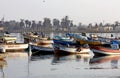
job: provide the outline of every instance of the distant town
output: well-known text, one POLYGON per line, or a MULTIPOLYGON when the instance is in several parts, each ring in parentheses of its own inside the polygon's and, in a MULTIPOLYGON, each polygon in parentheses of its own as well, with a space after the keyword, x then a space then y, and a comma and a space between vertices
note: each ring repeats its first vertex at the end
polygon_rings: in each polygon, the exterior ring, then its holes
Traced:
POLYGON ((66 16, 60 20, 59 19, 55 19, 51 20, 50 18, 44 18, 44 20, 42 21, 38 21, 32 20, 32 21, 30 20, 22 19, 21 18, 19 22, 14 20, 8 21, 4 21, 4 18, 1 19, 0 24, 0 32, 6 32, 4 31, 17 33, 28 32, 48 32, 46 33, 53 32, 64 33, 68 32, 75 33, 83 33, 81 32, 90 33, 119 33, 120 31, 120 25, 119 21, 115 21, 115 22, 111 24, 112 23, 104 23, 103 25, 103 22, 98 23, 94 23, 94 26, 93 23, 89 23, 88 25, 85 25, 80 22, 78 25, 74 24, 73 25, 73 20, 70 20, 68 16, 66 16))

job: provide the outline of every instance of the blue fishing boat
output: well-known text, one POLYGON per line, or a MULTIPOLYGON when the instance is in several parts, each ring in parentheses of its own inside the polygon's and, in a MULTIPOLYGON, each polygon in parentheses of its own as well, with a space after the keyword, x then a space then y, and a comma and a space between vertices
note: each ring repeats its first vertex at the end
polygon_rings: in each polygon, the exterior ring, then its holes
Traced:
POLYGON ((53 44, 53 40, 50 40, 46 38, 39 38, 41 39, 37 39, 34 43, 33 41, 31 45, 32 51, 32 53, 35 54, 53 54, 54 52, 53 44))
POLYGON ((73 38, 64 37, 60 36, 55 36, 53 40, 55 44, 68 45, 68 44, 71 45, 76 45, 76 43, 73 38))

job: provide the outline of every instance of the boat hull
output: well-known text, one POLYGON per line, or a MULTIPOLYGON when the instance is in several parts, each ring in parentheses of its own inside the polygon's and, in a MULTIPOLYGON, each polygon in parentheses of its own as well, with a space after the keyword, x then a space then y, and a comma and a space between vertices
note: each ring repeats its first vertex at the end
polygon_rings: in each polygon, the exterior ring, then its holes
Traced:
POLYGON ((116 53, 111 53, 113 52, 109 53, 105 51, 98 50, 94 49, 92 49, 93 52, 100 53, 106 55, 118 55, 119 54, 120 56, 120 52, 116 53))
POLYGON ((91 50, 88 48, 81 48, 79 49, 74 47, 70 47, 60 46, 56 46, 58 47, 54 47, 55 51, 55 53, 68 54, 90 54, 91 50))
POLYGON ((75 52, 68 51, 59 49, 57 49, 56 48, 55 53, 66 54, 89 54, 89 52, 86 52, 91 50, 87 50, 87 49, 83 51, 79 52, 75 51, 75 52))
POLYGON ((120 50, 113 50, 108 48, 100 47, 91 47, 91 49, 93 52, 105 55, 120 55, 120 50))
POLYGON ((53 40, 55 44, 68 45, 68 44, 71 45, 76 45, 76 43, 72 41, 68 41, 58 40, 55 39, 53 40))
POLYGON ((1 44, 0 47, 1 52, 12 51, 19 51, 24 50, 28 48, 28 44, 1 44))
POLYGON ((31 45, 32 49, 32 54, 53 54, 54 52, 54 48, 49 46, 48 47, 44 45, 43 46, 37 45, 31 45))
POLYGON ((53 40, 39 40, 37 43, 37 45, 46 45, 53 44, 53 40))
POLYGON ((81 45, 85 44, 94 45, 102 45, 102 43, 98 41, 93 41, 81 40, 77 40, 78 43, 79 41, 81 45))

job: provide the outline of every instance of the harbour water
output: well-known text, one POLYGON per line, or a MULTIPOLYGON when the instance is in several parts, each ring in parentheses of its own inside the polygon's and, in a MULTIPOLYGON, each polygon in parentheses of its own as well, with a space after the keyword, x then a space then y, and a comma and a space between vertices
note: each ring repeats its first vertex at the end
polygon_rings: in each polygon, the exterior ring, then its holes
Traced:
POLYGON ((116 56, 111 56, 91 58, 86 56, 78 55, 69 55, 65 56, 49 55, 40 55, 38 56, 33 56, 29 58, 27 57, 29 56, 15 56, 7 57, 6 59, 2 60, 0 60, 1 63, 5 64, 5 66, 1 66, 0 71, 0 78, 62 78, 60 77, 65 78, 120 78, 120 56, 117 56, 117 59, 116 56))
MULTIPOLYGON (((27 52, 18 53, 13 53, 9 54, 5 59, 1 60, 0 61, 0 78, 120 78, 120 56, 102 56, 96 57, 98 56, 91 57, 87 55, 79 55, 81 54, 73 55, 59 55, 53 54, 47 55, 29 56, 28 56, 27 52)), ((21 35, 20 39, 22 37, 21 35)))

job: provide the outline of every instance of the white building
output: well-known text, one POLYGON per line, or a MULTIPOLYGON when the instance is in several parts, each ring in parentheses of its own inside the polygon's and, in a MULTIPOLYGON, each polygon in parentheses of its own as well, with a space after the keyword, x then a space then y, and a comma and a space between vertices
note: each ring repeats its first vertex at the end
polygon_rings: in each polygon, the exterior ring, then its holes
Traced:
POLYGON ((102 31, 113 31, 113 26, 99 26, 99 30, 102 31))

